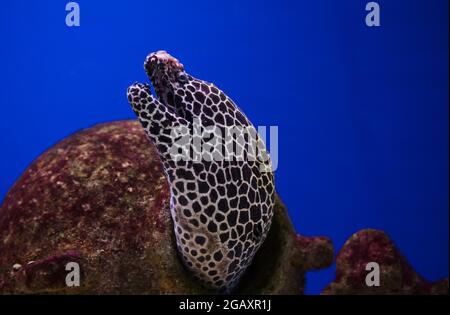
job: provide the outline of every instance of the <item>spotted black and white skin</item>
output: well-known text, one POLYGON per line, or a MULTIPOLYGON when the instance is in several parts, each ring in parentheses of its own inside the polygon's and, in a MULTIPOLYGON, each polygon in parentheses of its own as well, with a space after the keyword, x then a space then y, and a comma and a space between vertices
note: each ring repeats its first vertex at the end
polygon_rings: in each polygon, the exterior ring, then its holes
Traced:
MULTIPOLYGON (((164 51, 158 51, 147 56, 144 64, 144 68, 152 83, 156 96, 153 95, 148 84, 135 83, 128 88, 128 100, 150 139, 155 145, 161 158, 171 191, 170 210, 173 221, 178 251, 184 263, 193 273, 195 278, 220 292, 229 293, 237 284, 266 237, 272 221, 275 192, 270 159, 215 159, 212 151, 205 159, 175 159, 172 153, 177 150, 177 139, 187 135, 193 135, 193 121, 200 121, 203 128, 211 126, 220 128, 241 127, 257 132, 246 116, 227 95, 213 84, 195 78, 187 73, 179 61, 164 51), (173 134, 173 129, 181 130, 175 140, 173 134)), ((245 155, 250 146, 242 146, 242 142, 234 136, 224 142, 225 149, 241 147, 245 155)), ((265 147, 260 137, 256 136, 256 147, 265 152, 265 147)), ((193 148, 192 155, 205 153, 193 148)), ((249 140, 248 135, 244 134, 244 139, 249 140)))

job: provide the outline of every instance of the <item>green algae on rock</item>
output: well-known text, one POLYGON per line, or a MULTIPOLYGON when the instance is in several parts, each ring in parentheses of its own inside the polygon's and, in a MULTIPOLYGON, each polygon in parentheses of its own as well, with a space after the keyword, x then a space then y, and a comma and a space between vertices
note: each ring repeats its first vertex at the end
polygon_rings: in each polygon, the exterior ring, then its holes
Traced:
MULTIPOLYGON (((137 121, 118 121, 98 125, 72 135, 55 145, 31 164, 9 191, 0 209, 0 293, 111 294, 207 294, 212 292, 198 284, 184 267, 178 257, 169 210, 169 190, 159 157, 137 121), (79 263, 81 271, 81 287, 67 287, 65 283, 66 272, 64 267, 70 260, 79 263)), ((267 239, 255 257, 253 264, 246 273, 235 293, 252 294, 302 294, 304 287, 304 275, 307 270, 324 268, 331 264, 333 256, 331 240, 321 237, 312 238, 296 235, 286 209, 277 197, 273 223, 267 239)))

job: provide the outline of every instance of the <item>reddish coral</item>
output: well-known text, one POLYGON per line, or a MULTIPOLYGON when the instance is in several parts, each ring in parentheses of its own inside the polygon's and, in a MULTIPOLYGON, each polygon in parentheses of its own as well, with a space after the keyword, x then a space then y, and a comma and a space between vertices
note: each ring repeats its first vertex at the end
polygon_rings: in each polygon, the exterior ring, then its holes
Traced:
POLYGON ((368 229, 357 232, 347 241, 337 256, 336 261, 336 279, 324 289, 323 294, 448 294, 448 280, 443 280, 436 283, 430 283, 417 274, 401 254, 395 245, 384 232, 375 230, 368 229), (365 266, 370 262, 376 262, 380 267, 380 286, 367 287, 365 279, 368 273, 365 266))
MULTIPOLYGON (((169 191, 158 155, 138 123, 134 121, 121 121, 99 125, 79 132, 65 139, 40 156, 22 175, 8 193, 0 210, 0 293, 105 293, 114 294, 209 293, 207 289, 200 287, 190 276, 179 261, 173 236, 172 223, 168 209, 169 191), (80 287, 65 287, 65 264, 70 261, 79 262, 83 276, 80 287)), ((270 233, 240 285, 237 293, 275 293, 298 294, 303 292, 304 275, 307 270, 325 267, 331 263, 332 247, 329 239, 297 237, 283 204, 277 199, 274 221, 270 233)))

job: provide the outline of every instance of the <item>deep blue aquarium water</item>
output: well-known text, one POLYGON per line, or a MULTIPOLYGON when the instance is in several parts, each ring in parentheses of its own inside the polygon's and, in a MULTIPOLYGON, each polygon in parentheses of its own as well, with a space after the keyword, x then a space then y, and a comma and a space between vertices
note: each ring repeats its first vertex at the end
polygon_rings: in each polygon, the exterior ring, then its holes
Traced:
MULTIPOLYGON (((65 23, 67 1, 3 1, 0 12, 0 56, 2 71, 0 79, 0 201, 26 167, 46 149, 77 130, 103 122, 134 117, 126 98, 126 88, 134 81, 147 81, 142 65, 146 54, 163 48, 178 58, 192 75, 215 83, 234 99, 255 125, 279 125, 279 165, 276 175, 277 190, 286 204, 298 232, 305 235, 325 235, 331 237, 337 250, 357 230, 369 227, 385 230, 418 272, 432 281, 448 276, 449 220, 449 189, 448 8, 448 0, 378 0, 381 8, 381 27, 367 27, 365 23, 365 1, 351 0, 268 1, 252 0, 217 1, 205 0, 181 1, 80 1, 80 27, 68 27, 65 23)), ((308 274, 307 293, 318 293, 334 276, 333 267, 323 271, 308 274)))

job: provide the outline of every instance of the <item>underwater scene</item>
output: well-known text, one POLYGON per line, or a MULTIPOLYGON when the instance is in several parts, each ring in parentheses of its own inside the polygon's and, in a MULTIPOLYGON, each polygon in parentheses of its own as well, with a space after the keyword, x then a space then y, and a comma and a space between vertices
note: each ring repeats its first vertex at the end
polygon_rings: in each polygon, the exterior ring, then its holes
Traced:
MULTIPOLYGON (((0 57, 3 74, 0 79, 0 294, 247 295, 448 295, 449 243, 449 87, 448 0, 336 1, 330 0, 306 1, 209 0, 54 1, 5 1, 0 11, 0 57)), ((268 301, 257 301, 251 307, 269 309, 268 301)))

